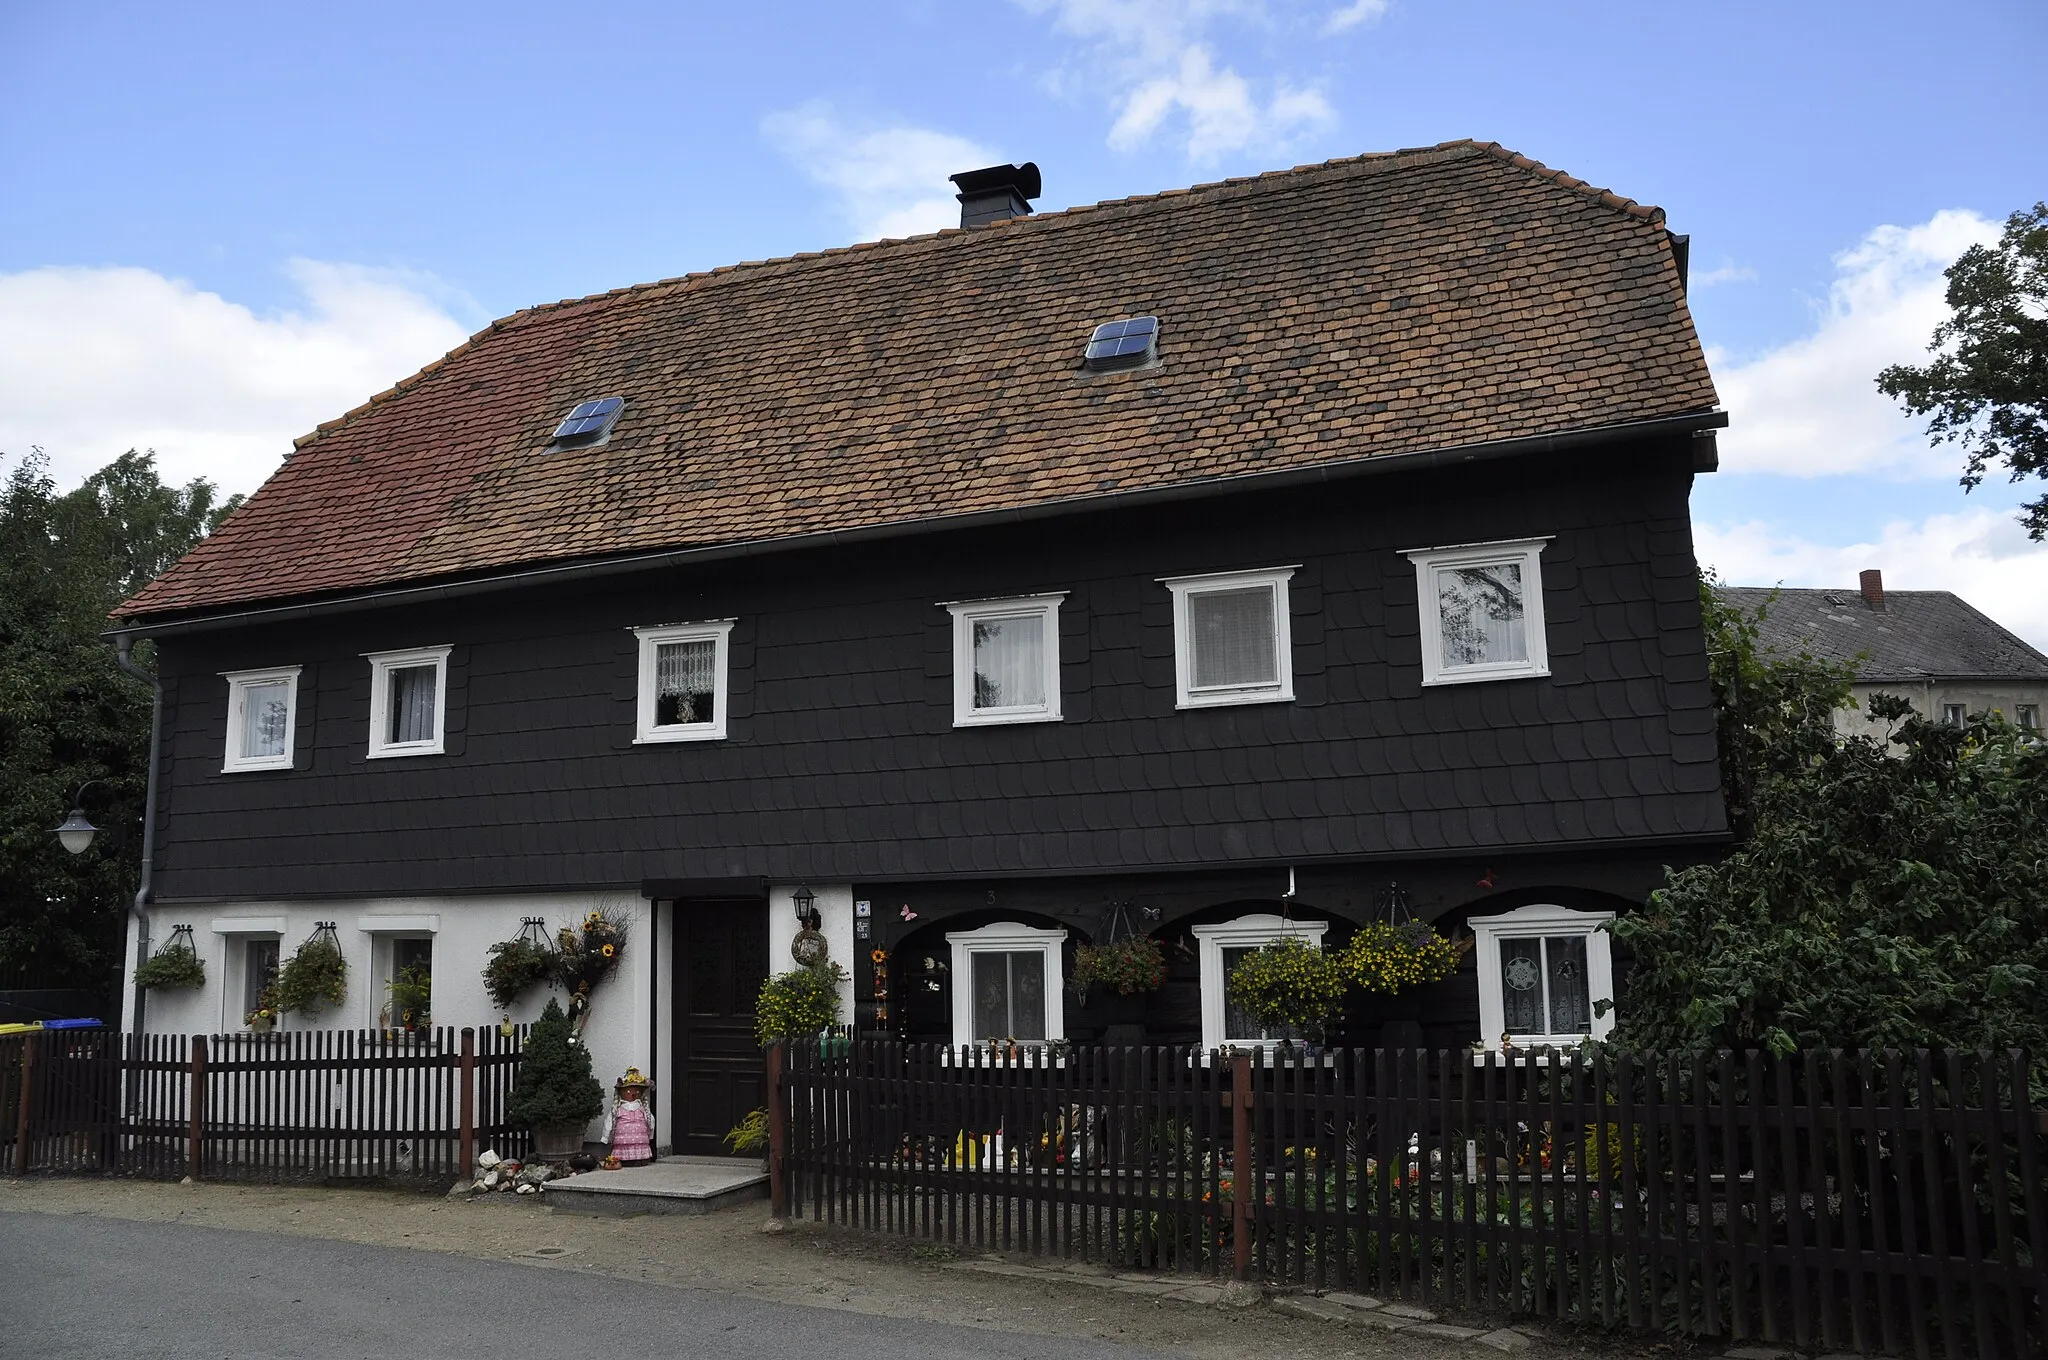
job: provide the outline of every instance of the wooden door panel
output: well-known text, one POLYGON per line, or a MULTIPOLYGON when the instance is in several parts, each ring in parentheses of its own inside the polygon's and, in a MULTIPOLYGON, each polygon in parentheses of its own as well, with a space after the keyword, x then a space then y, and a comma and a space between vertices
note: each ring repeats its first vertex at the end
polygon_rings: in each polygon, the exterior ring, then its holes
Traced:
POLYGON ((701 1155, 725 1155, 724 1134, 763 1102, 764 1058, 754 1036, 754 1000, 768 971, 767 904, 763 901, 679 903, 673 976, 677 986, 675 1013, 678 1076, 674 1147, 677 1152, 701 1155))

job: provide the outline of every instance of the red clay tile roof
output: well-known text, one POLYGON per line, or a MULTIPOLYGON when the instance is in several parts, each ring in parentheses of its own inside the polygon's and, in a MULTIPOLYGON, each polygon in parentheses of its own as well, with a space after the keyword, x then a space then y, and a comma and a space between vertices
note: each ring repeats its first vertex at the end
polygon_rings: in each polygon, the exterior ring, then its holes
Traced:
POLYGON ((1659 211, 1597 189, 1491 144, 1459 143, 1358 158, 958 230, 721 269, 517 312, 369 403, 321 426, 217 532, 116 612, 132 619, 474 574, 505 567, 894 524, 1703 412, 1717 403, 1659 211), (1162 323, 1157 367, 1108 375, 1079 374, 1081 348, 1097 323, 1147 313, 1162 323), (613 393, 629 401, 607 444, 578 452, 547 451, 552 428, 579 401, 613 393))

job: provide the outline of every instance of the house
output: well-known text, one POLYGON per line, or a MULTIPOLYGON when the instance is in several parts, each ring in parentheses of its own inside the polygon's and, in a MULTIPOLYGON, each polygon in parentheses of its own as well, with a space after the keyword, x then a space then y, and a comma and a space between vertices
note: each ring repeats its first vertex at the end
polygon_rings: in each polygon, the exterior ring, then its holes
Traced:
POLYGON ((1757 638, 1763 651, 1789 656, 1804 655, 1853 667, 1852 708, 1837 709, 1833 723, 1840 734, 1882 737, 1889 724, 1869 714, 1869 699, 1884 692, 1909 700, 1921 716, 1960 725, 1967 716, 1994 711, 2018 727, 2039 732, 2048 695, 2048 657, 1952 593, 1940 591, 1886 591, 1880 569, 1862 570, 1856 590, 1722 587, 1722 599, 1753 614, 1761 610, 1757 638))
POLYGON ((231 1028, 278 955, 329 922, 354 971, 348 1003, 309 1024, 374 1024, 396 967, 431 968, 436 1023, 494 1023, 478 973, 491 943, 605 910, 627 921, 628 944, 587 1031, 600 1065, 655 1074, 665 1144, 705 1150, 759 1097, 750 997, 811 926, 850 976, 845 1017, 861 1031, 933 1040, 1266 1042, 1222 995, 1237 953, 1291 932, 1338 945, 1362 922, 1407 913, 1477 937, 1459 977, 1352 1010, 1342 1035, 1361 1042, 1539 1042, 1603 1031, 1614 966, 1601 925, 1726 838, 1687 502, 1724 422, 1685 301, 1685 246, 1660 213, 1491 145, 1457 141, 1039 215, 1033 166, 961 175, 962 229, 719 269, 522 311, 311 435, 221 529, 117 612, 116 635, 155 640, 163 694, 149 931, 188 925, 220 984, 143 1004, 146 1029, 231 1028), (1130 928, 1153 932, 1171 960, 1166 986, 1133 999, 1080 998, 1063 986, 1076 946, 1130 928))

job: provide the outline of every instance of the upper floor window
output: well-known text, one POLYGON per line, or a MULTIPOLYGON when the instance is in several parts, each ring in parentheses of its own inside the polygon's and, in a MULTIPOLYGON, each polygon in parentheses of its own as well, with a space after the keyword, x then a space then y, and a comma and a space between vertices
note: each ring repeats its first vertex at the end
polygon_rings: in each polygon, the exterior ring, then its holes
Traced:
POLYGON ((1293 700, 1288 586, 1294 567, 1163 579, 1173 597, 1177 708, 1293 700))
POLYGON ((1533 904, 1496 916, 1470 918, 1468 924, 1474 933, 1480 995, 1481 1043, 1495 1050, 1504 1034, 1518 1047, 1569 1046, 1608 1035, 1615 1023, 1612 1006, 1600 1015, 1599 1003, 1613 998, 1610 938, 1604 927, 1614 919, 1611 912, 1580 911, 1549 904, 1533 904))
POLYGON ((300 666, 223 674, 230 688, 223 772, 289 769, 293 764, 296 694, 300 666))
POLYGON ((951 949, 952 1035, 956 1048, 997 1039, 1034 1043, 1064 1039, 1061 962, 1067 932, 1060 928, 1040 928, 1001 921, 975 930, 946 934, 951 949))
POLYGON ((369 758, 381 758, 440 753, 444 751, 446 675, 450 646, 367 654, 372 670, 369 758))
POLYGON ((685 625, 639 628, 633 630, 639 640, 637 742, 712 740, 726 737, 729 636, 735 620, 728 619, 685 625))
POLYGON ((1325 921, 1293 921, 1274 914, 1251 914, 1226 923, 1193 926, 1199 952, 1200 992, 1203 1048, 1207 1051, 1228 1047, 1272 1046, 1284 1039, 1299 1040, 1302 1036, 1289 1030, 1264 1028, 1228 999, 1228 979, 1232 970, 1251 952, 1291 937, 1318 948, 1329 926, 1325 921))
POLYGON ((1058 608, 1063 594, 1025 598, 968 602, 947 605, 953 617, 954 691, 955 726, 1060 720, 1058 608))
POLYGON ((1409 551, 1405 553, 1416 565, 1425 685, 1549 675, 1539 558, 1548 539, 1530 539, 1409 551))

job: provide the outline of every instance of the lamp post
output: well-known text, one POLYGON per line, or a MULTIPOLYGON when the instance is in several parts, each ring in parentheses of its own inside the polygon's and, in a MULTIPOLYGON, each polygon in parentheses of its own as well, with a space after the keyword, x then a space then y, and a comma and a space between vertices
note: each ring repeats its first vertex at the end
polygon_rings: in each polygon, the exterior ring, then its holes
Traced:
POLYGON ((66 851, 74 855, 83 853, 91 844, 99 829, 86 818, 82 808, 83 794, 86 788, 106 782, 101 780, 87 780, 78 790, 73 800, 73 806, 66 820, 53 831, 66 851))

